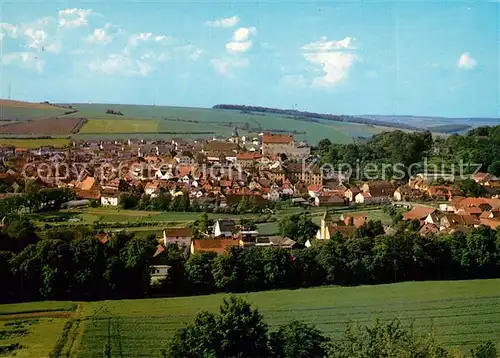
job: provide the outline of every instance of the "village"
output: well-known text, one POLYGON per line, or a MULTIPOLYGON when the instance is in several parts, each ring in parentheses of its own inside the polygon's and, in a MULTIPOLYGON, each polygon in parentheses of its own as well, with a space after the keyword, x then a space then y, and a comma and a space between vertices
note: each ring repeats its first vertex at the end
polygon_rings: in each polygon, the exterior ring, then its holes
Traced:
MULTIPOLYGON (((327 177, 319 165, 319 158, 313 154, 307 143, 296 141, 292 135, 263 133, 255 138, 240 137, 236 129, 230 138, 205 141, 190 141, 181 139, 149 141, 131 139, 122 141, 74 141, 69 149, 45 147, 32 150, 3 146, 0 151, 4 164, 0 178, 4 189, 3 198, 16 196, 23 178, 30 178, 42 188, 65 188, 72 191, 78 199, 68 203, 68 207, 92 206, 111 207, 123 207, 124 194, 134 188, 143 196, 152 199, 167 195, 172 198, 183 197, 202 211, 223 212, 224 208, 233 207, 245 201, 261 211, 276 202, 287 201, 298 207, 315 208, 324 212, 317 234, 306 241, 305 246, 310 246, 314 240, 327 240, 337 235, 348 236, 371 220, 369 211, 364 212, 359 209, 392 206, 403 212, 401 220, 414 222, 421 235, 449 234, 458 231, 466 232, 483 225, 495 229, 500 227, 500 179, 486 173, 473 174, 472 180, 483 188, 488 197, 465 197, 455 185, 443 185, 443 179, 430 175, 419 174, 406 181, 384 180, 353 182, 340 173, 327 177), (340 207, 356 209, 358 212, 346 212, 334 220, 328 212, 340 207)), ((214 221, 214 225, 195 238, 191 227, 166 228, 158 242, 153 277, 164 277, 168 266, 161 263, 162 254, 168 244, 178 244, 189 254, 209 251, 221 254, 230 246, 245 248, 273 246, 291 249, 302 246, 290 238, 273 235, 260 235, 258 230, 245 228, 230 218, 214 221)), ((102 243, 107 242, 109 236, 106 232, 98 236, 102 243)), ((391 231, 390 224, 384 228, 388 235, 391 231)))

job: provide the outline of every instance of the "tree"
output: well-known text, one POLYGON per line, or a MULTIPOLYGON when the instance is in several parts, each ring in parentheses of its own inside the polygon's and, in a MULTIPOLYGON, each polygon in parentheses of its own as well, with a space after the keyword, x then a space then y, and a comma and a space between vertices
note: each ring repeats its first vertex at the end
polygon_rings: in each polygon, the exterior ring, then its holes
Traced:
POLYGON ((362 358, 366 357, 375 358, 402 357, 448 358, 450 357, 447 351, 436 343, 432 334, 426 339, 422 339, 415 335, 412 327, 408 328, 404 328, 399 320, 395 319, 385 324, 376 318, 372 323, 371 327, 363 327, 358 324, 352 323, 348 326, 341 340, 332 345, 329 356, 333 358, 362 358))
POLYGON ((310 216, 305 213, 297 214, 283 218, 279 223, 279 230, 281 235, 292 239, 301 244, 305 244, 307 240, 313 238, 316 234, 319 226, 312 222, 310 216))
POLYGON ((458 185, 460 189, 466 196, 473 197, 479 197, 483 195, 484 195, 485 190, 482 186, 471 179, 466 179, 459 182, 458 185))
POLYGON ((176 333, 172 341, 168 352, 170 357, 242 357, 264 357, 269 356, 268 337, 268 326, 263 322, 263 318, 257 309, 253 309, 250 304, 241 299, 232 296, 222 302, 219 314, 212 314, 208 312, 202 312, 198 314, 193 322, 176 333))
POLYGON ((496 161, 489 165, 488 170, 489 173, 495 176, 500 177, 500 161, 496 161))
POLYGON ((490 341, 487 342, 482 344, 481 344, 477 347, 471 350, 470 354, 470 358, 494 358, 498 357, 497 354, 497 350, 494 344, 490 341))
POLYGON ((270 334, 270 344, 272 352, 270 356, 278 358, 302 358, 323 357, 327 356, 329 339, 319 330, 312 325, 309 325, 299 321, 294 320, 280 327, 277 331, 270 334))
POLYGON ((215 284, 212 272, 212 264, 217 254, 213 252, 202 252, 190 255, 190 256, 185 265, 185 272, 191 286, 195 292, 212 292, 215 288, 215 284))

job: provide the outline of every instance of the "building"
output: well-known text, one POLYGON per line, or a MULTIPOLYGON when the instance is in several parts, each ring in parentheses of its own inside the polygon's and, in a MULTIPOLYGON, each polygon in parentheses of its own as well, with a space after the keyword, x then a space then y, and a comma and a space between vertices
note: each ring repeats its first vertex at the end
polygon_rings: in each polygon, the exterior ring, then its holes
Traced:
POLYGON ((298 159, 305 158, 309 156, 311 151, 310 147, 296 143, 292 135, 278 134, 263 134, 262 137, 262 154, 268 157, 279 156, 280 154, 284 154, 290 159, 298 159))
POLYGON ((113 206, 115 207, 119 205, 120 201, 120 194, 118 191, 114 191, 106 190, 107 191, 103 191, 102 190, 100 199, 102 207, 103 206, 113 206))
MULTIPOLYGON (((326 211, 323 216, 320 227, 316 235, 316 239, 321 240, 328 240, 336 234, 340 234, 342 236, 349 236, 355 233, 356 227, 352 226, 340 225, 334 222, 328 212, 326 211)), ((310 240, 308 245, 306 242, 306 246, 310 246, 310 240)))
POLYGON ((217 237, 233 237, 233 235, 236 231, 236 225, 234 221, 235 220, 228 219, 224 219, 222 220, 218 220, 215 222, 214 229, 214 236, 217 237))
POLYGON ((163 245, 166 246, 169 244, 175 244, 179 246, 179 248, 189 251, 190 249, 192 237, 192 229, 185 227, 180 228, 167 228, 163 230, 163 234, 162 239, 163 245))
POLYGON ((315 185, 323 185, 323 176, 320 167, 317 165, 313 165, 298 163, 290 163, 284 167, 285 177, 292 182, 302 182, 307 186, 312 184, 315 185))
POLYGON ((214 252, 218 254, 223 254, 228 247, 239 247, 240 243, 239 239, 226 239, 217 238, 213 239, 205 239, 199 240, 195 239, 191 241, 190 253, 193 254, 200 252, 214 252))

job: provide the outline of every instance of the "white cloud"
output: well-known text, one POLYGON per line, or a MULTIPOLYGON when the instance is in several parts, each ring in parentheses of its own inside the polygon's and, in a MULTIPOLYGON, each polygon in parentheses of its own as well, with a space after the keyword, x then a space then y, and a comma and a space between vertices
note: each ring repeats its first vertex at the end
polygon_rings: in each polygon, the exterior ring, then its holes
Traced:
POLYGON ((109 75, 141 76, 147 77, 158 69, 158 64, 167 61, 170 57, 168 53, 164 52, 159 53, 151 52, 146 52, 140 55, 137 58, 124 52, 109 54, 105 59, 99 58, 95 59, 88 63, 88 68, 93 72, 109 75))
POLYGON ((312 87, 331 87, 346 79, 353 64, 361 58, 353 51, 357 48, 354 45, 355 38, 347 37, 339 41, 330 41, 325 37, 321 37, 320 41, 314 42, 307 44, 302 47, 304 58, 310 63, 320 68, 323 74, 312 79, 312 87))
POLYGON ((242 53, 248 51, 252 46, 252 42, 250 39, 250 35, 254 35, 258 32, 255 27, 246 28, 242 27, 234 31, 231 41, 226 44, 226 50, 231 53, 242 53))
POLYGON ((98 28, 94 30, 94 32, 90 35, 88 35, 85 39, 85 41, 93 44, 104 45, 109 44, 112 40, 112 39, 111 35, 107 32, 105 28, 98 28))
POLYGON ((2 56, 2 64, 7 65, 13 64, 17 64, 23 68, 27 69, 31 69, 37 71, 38 73, 42 73, 44 68, 44 61, 38 58, 36 54, 29 52, 17 52, 13 53, 9 53, 2 56))
POLYGON ((457 64, 458 67, 466 70, 470 70, 474 69, 477 65, 477 60, 471 56, 472 55, 468 52, 464 52, 466 53, 461 54, 457 64))
POLYGON ((167 43, 170 39, 170 37, 163 35, 154 35, 154 34, 150 32, 146 32, 144 33, 134 34, 130 36, 128 41, 129 45, 133 46, 137 46, 139 43, 144 42, 148 42, 152 41, 158 43, 163 43, 161 44, 167 43))
POLYGON ((250 36, 251 35, 255 35, 257 31, 255 27, 253 27, 247 28, 243 27, 234 31, 233 36, 233 41, 239 42, 246 41, 247 41, 250 36))
POLYGON ((2 23, 4 22, 0 23, 0 34, 5 35, 5 34, 10 37, 13 38, 17 38, 18 34, 18 27, 8 23, 2 23))
POLYGON ((231 77, 234 75, 234 70, 246 67, 249 65, 248 59, 244 58, 238 59, 240 58, 216 58, 211 60, 211 63, 214 68, 219 74, 231 77))
POLYGON ((228 43, 227 42, 226 47, 227 51, 232 52, 244 52, 248 51, 251 47, 252 46, 252 42, 251 41, 241 42, 234 42, 232 41, 228 43))
POLYGON ((228 18, 216 19, 211 21, 207 21, 206 20, 205 25, 212 27, 223 28, 227 28, 235 26, 240 20, 241 19, 237 16, 233 16, 228 18))
POLYGON ((196 61, 200 58, 204 51, 202 49, 190 44, 182 46, 173 49, 177 52, 181 53, 186 56, 187 59, 192 61, 196 61))
POLYGON ((318 51, 330 51, 348 49, 356 49, 353 43, 356 39, 355 38, 347 37, 342 40, 338 41, 328 41, 327 37, 324 36, 320 38, 320 41, 314 42, 307 44, 302 47, 303 50, 318 51))
POLYGON ((85 9, 73 8, 69 9, 60 10, 58 13, 59 22, 59 26, 65 28, 74 28, 88 25, 89 21, 87 20, 92 13, 92 9, 85 9))

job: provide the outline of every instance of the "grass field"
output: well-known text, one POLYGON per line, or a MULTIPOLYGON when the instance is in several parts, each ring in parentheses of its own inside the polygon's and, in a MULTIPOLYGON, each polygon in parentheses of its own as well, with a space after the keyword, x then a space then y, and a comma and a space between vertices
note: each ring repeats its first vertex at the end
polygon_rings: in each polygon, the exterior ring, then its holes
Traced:
MULTIPOLYGON (((265 320, 272 329, 293 319, 297 319, 312 323, 336 339, 341 336, 347 323, 354 320, 368 325, 375 316, 384 319, 401 318, 406 325, 413 320, 416 330, 427 330, 432 326, 436 333, 437 339, 448 347, 465 348, 489 339, 500 345, 500 280, 486 280, 435 282, 412 282, 378 286, 340 287, 325 287, 295 290, 286 290, 241 294, 263 313, 265 320)), ((65 349, 71 348, 71 357, 102 357, 105 344, 110 341, 112 349, 112 357, 161 357, 160 350, 166 347, 173 332, 191 320, 199 310, 217 311, 224 294, 206 296, 159 299, 126 300, 80 303, 75 318, 79 323, 67 341, 65 349)), ((37 318, 41 322, 33 325, 33 333, 14 338, 25 347, 15 352, 20 356, 42 356, 33 353, 45 351, 59 339, 64 321, 54 318, 50 327, 45 324, 51 323, 37 318)), ((72 305, 68 302, 48 302, 46 308, 44 303, 30 303, 10 305, 0 305, 0 318, 4 323, 8 313, 54 310, 58 305, 63 311, 72 305)))
POLYGON ((62 147, 70 145, 70 140, 66 138, 61 138, 39 139, 22 139, 4 138, 0 138, 0 145, 11 145, 17 148, 38 148, 42 146, 47 146, 62 147))
POLYGON ((87 123, 80 129, 79 133, 85 134, 92 133, 145 133, 150 132, 155 134, 158 130, 158 123, 154 120, 144 120, 110 119, 89 119, 87 123))

